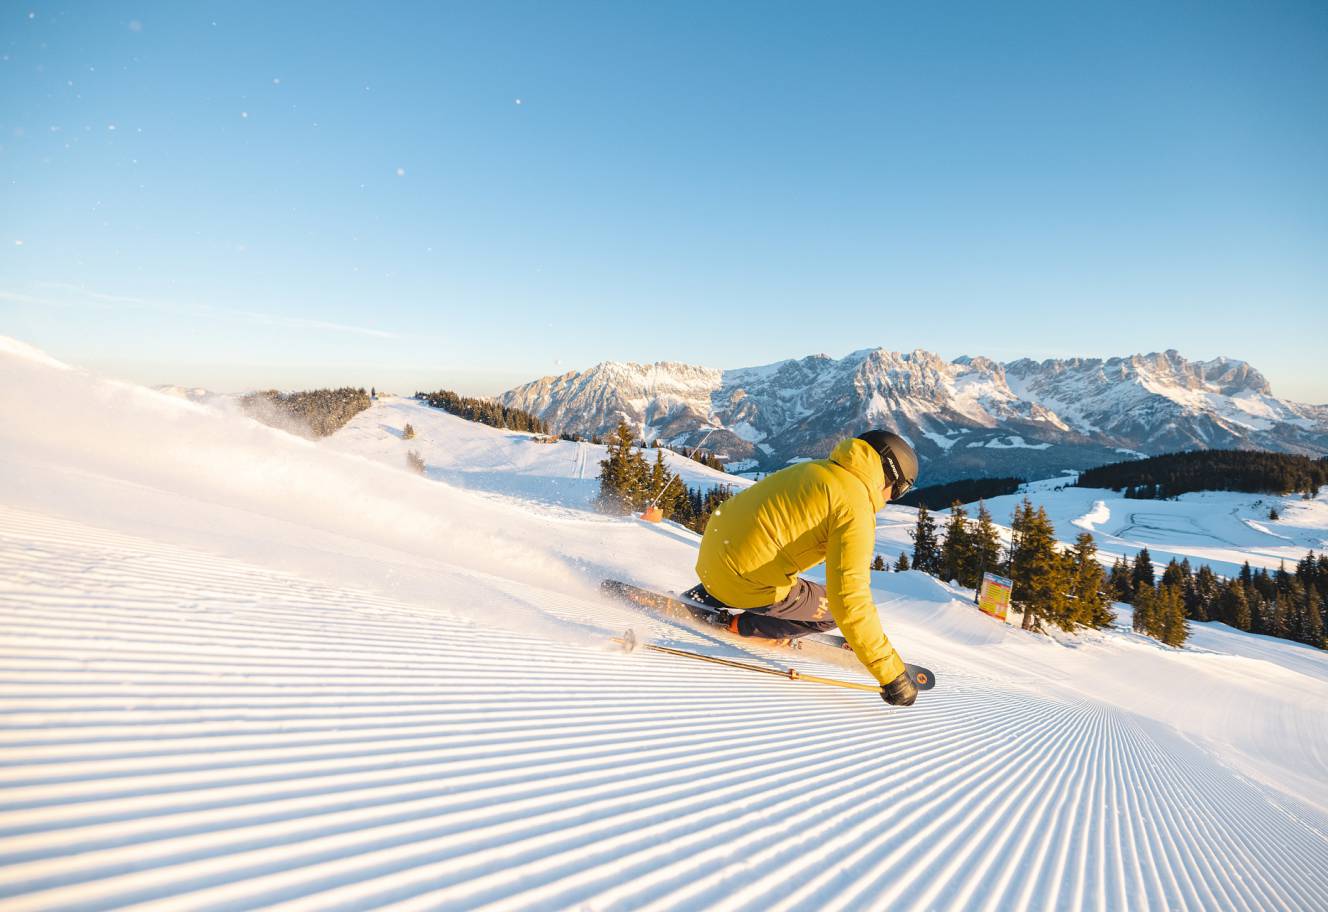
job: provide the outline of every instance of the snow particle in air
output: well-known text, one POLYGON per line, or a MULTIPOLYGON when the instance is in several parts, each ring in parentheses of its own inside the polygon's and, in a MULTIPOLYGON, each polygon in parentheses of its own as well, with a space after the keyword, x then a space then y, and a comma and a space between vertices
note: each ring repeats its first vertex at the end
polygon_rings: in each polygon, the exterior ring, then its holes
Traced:
POLYGON ((404 177, 406 173, 405 169, 401 167, 396 167, 395 172, 396 176, 400 177, 404 177))
POLYGON ((243 119, 247 119, 249 115, 247 111, 242 111, 239 116, 243 119))
POLYGON ((517 97, 514 101, 515 104, 519 106, 523 104, 523 99, 517 97))
POLYGON ((143 29, 143 25, 141 21, 137 20, 131 20, 128 24, 129 31, 137 33, 141 32, 143 29))
POLYGON ((21 239, 15 239, 14 241, 14 245, 16 246, 20 246, 20 247, 24 245, 24 241, 21 239))
POLYGON ((281 79, 275 76, 272 80, 272 84, 275 86, 281 84, 281 79))

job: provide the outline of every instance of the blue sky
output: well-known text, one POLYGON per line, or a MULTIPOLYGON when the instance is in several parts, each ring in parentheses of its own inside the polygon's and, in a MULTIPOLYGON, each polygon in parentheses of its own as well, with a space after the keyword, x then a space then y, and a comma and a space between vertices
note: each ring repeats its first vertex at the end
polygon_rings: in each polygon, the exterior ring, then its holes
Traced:
POLYGON ((1320 3, 374 3, 30 3, 0 10, 0 329, 65 359, 145 382, 236 388, 354 383, 406 391, 444 386, 482 393, 604 360, 676 360, 727 367, 878 346, 999 358, 1116 355, 1176 348, 1191 358, 1232 356, 1253 362, 1285 398, 1328 403, 1328 5, 1320 3))

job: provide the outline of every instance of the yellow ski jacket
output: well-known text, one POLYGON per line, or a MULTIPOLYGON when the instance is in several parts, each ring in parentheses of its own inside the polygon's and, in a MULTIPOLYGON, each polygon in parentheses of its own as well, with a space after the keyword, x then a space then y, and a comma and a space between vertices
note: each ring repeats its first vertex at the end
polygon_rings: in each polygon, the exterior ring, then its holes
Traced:
POLYGON ((850 647, 879 683, 887 684, 904 672, 904 664, 886 637, 870 593, 870 565, 875 543, 875 514, 886 504, 885 477, 879 455, 861 439, 841 440, 827 460, 809 461, 778 471, 731 498, 710 516, 703 535, 695 571, 708 593, 733 608, 764 608, 786 597, 800 573, 826 561, 827 597, 831 614, 850 647))

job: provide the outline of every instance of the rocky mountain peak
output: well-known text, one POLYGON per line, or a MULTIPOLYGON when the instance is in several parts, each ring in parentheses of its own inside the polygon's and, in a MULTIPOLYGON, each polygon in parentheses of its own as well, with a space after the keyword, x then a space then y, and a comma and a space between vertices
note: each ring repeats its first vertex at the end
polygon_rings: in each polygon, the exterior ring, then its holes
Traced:
POLYGON ((1036 477, 1119 460, 1123 455, 1209 447, 1256 447, 1294 452, 1328 453, 1328 410, 1276 400, 1262 375, 1244 362, 1227 358, 1191 362, 1175 350, 1110 358, 1021 359, 1004 364, 983 356, 964 356, 949 362, 922 348, 904 352, 872 347, 836 359, 824 353, 747 368, 723 370, 665 361, 648 364, 604 362, 589 370, 542 378, 507 392, 501 400, 547 419, 558 430, 602 435, 624 420, 647 439, 694 446, 709 433, 707 445, 735 460, 755 460, 765 469, 778 468, 791 458, 824 456, 836 441, 871 426, 889 427, 911 439, 928 465, 931 481, 996 473, 1036 477))

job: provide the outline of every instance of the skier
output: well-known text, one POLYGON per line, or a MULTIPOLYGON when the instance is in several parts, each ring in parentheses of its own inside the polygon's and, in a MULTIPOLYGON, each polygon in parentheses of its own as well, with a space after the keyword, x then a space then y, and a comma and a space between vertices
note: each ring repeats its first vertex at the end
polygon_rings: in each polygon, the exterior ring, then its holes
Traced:
POLYGON ((918 692, 883 630, 869 589, 869 565, 875 546, 875 513, 911 488, 919 474, 916 452, 900 435, 881 430, 873 430, 838 443, 828 459, 805 462, 774 473, 725 502, 707 521, 696 566, 700 583, 684 596, 710 605, 740 612, 728 619, 728 628, 741 636, 776 639, 793 638, 838 627, 848 645, 881 685, 882 698, 889 704, 909 706, 918 692), (798 576, 825 560, 827 585, 823 586, 798 576))

